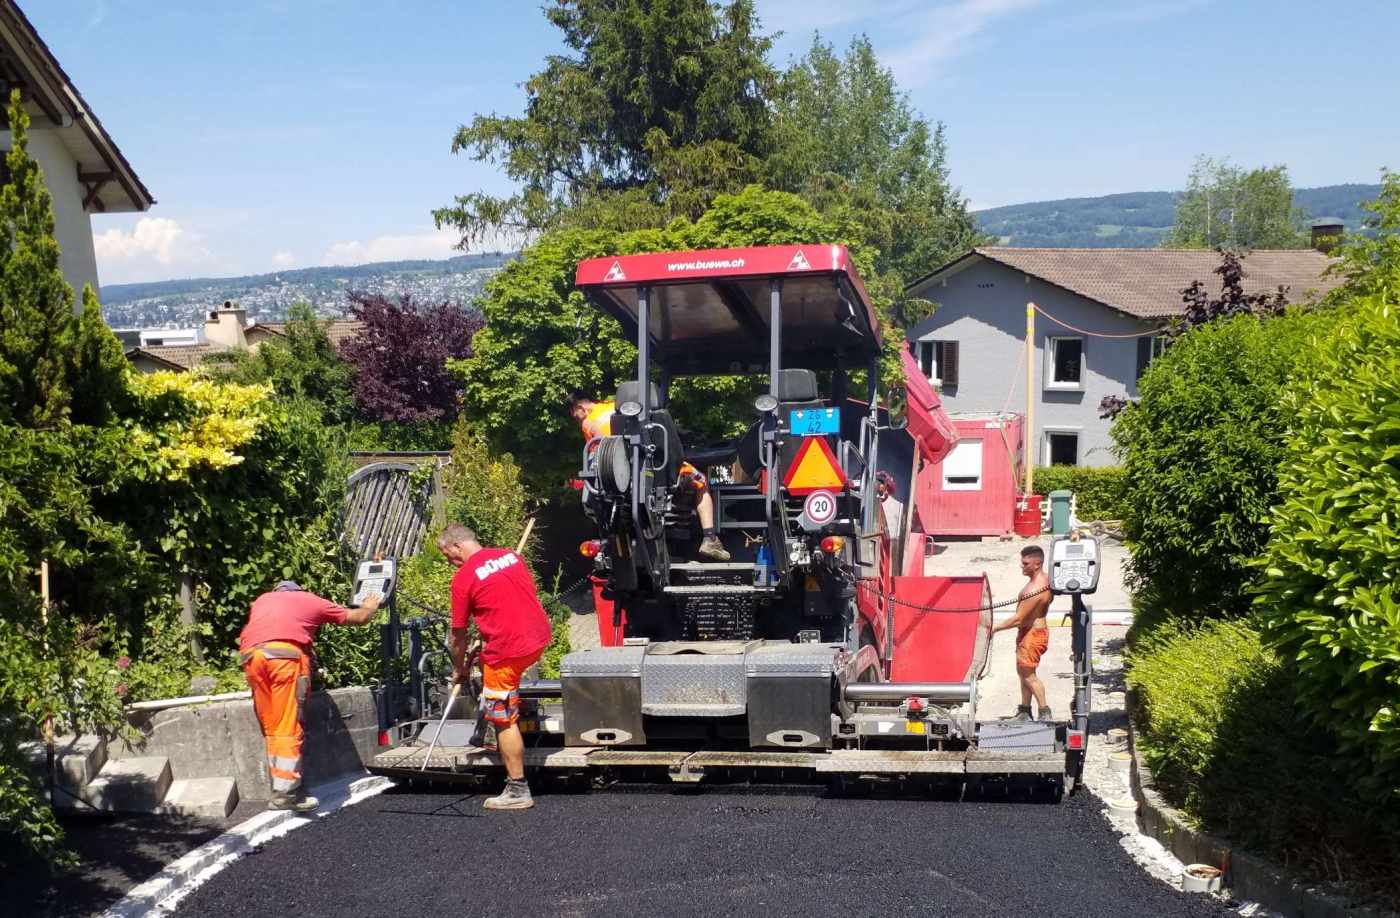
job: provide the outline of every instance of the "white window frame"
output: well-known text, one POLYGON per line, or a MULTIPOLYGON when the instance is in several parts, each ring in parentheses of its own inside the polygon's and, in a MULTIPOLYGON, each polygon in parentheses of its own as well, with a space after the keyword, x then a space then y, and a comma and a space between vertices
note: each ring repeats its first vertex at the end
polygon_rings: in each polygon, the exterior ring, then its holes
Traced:
POLYGON ((920 338, 917 343, 919 350, 917 357, 921 370, 924 363, 924 349, 928 348, 929 356, 928 363, 930 371, 926 374, 930 383, 935 386, 941 386, 942 382, 939 370, 937 345, 947 339, 930 337, 920 338))
MULTIPOLYGON (((983 487, 983 456, 984 442, 981 438, 961 439, 941 462, 942 487, 943 491, 981 491, 983 487), (961 468, 949 469, 949 462, 960 452, 976 443, 975 481, 950 481, 950 471, 957 472, 965 470, 961 468)), ((957 475, 958 479, 970 477, 966 475, 957 475)), ((964 464, 971 460, 963 460, 964 464)))
POLYGON ((1044 468, 1052 465, 1051 435, 1075 435, 1075 460, 1072 466, 1077 467, 1081 466, 1084 453, 1083 448, 1083 442, 1084 432, 1082 427, 1068 426, 1051 426, 1042 429, 1042 439, 1041 464, 1044 468))
POLYGON ((1046 340, 1045 355, 1045 378, 1044 387, 1051 390, 1068 391, 1082 391, 1088 371, 1086 353, 1085 339, 1081 336, 1048 336, 1046 340), (1081 353, 1079 382, 1063 382, 1055 379, 1056 357, 1056 350, 1060 341, 1074 341, 1079 343, 1081 353))
POLYGON ((1167 336, 1163 335, 1156 335, 1151 338, 1151 348, 1149 361, 1149 365, 1161 357, 1165 352, 1168 342, 1167 336))

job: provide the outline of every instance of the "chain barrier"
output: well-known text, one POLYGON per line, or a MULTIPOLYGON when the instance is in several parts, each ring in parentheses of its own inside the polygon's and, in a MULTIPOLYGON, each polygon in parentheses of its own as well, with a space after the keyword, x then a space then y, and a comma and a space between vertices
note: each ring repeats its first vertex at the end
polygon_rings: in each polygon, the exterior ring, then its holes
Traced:
MULTIPOLYGON (((1021 600, 1030 598, 1049 592, 1051 588, 1047 586, 1031 593, 1020 595, 1013 599, 974 608, 951 609, 925 605, 898 598, 892 594, 883 594, 886 601, 924 613, 965 614, 987 611, 993 611, 1018 604, 1021 600)), ((878 584, 877 578, 859 578, 856 583, 869 592, 874 592, 877 596, 881 595, 878 587, 866 586, 868 584, 878 584)))

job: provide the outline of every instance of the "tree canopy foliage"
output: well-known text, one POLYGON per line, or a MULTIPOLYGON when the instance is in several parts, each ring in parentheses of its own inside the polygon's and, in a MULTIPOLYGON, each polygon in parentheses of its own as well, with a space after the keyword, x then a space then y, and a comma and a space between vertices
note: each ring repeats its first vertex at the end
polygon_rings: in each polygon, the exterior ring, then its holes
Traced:
POLYGON ((1168 247, 1187 248, 1283 249, 1304 246, 1306 242, 1300 231, 1303 219, 1303 212, 1294 206, 1293 191, 1285 165, 1244 170, 1223 160, 1202 156, 1197 159, 1185 190, 1177 204, 1175 225, 1163 244, 1168 247))
POLYGON ((664 226, 675 218, 698 220, 718 195, 737 193, 750 184, 799 194, 836 221, 860 220, 877 269, 909 281, 979 239, 965 202, 949 184, 943 128, 916 113, 865 37, 853 40, 844 57, 818 38, 803 57, 781 74, 767 61, 772 39, 762 34, 750 0, 721 5, 702 0, 606 3, 599 0, 562 0, 545 11, 573 54, 551 57, 526 83, 527 103, 523 116, 482 115, 456 133, 453 149, 502 166, 521 188, 507 199, 472 193, 435 212, 437 223, 457 228, 465 246, 480 243, 503 231, 535 234, 562 227, 623 232, 664 226))
POLYGON ((481 316, 446 302, 430 306, 416 303, 409 294, 401 295, 396 303, 381 294, 353 293, 349 297, 352 316, 366 324, 362 331, 343 345, 342 354, 354 369, 354 398, 357 409, 370 420, 413 423, 449 420, 456 416, 462 383, 448 370, 448 361, 468 358, 472 353, 472 340, 482 324, 481 316))

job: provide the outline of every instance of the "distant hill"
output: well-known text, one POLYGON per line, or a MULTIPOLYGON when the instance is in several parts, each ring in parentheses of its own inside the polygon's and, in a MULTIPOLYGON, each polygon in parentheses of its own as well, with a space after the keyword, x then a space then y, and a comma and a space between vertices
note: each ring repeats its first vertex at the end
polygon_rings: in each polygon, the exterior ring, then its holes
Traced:
MULTIPOLYGON (((975 217, 981 230, 998 238, 999 244, 1028 247, 1154 247, 1160 245, 1174 223, 1176 203, 1181 193, 1160 191, 1128 193, 1011 205, 976 212, 975 217)), ((1348 230, 1360 230, 1365 214, 1358 205, 1379 195, 1380 185, 1347 184, 1295 190, 1294 202, 1310 219, 1324 216, 1340 218, 1348 230)))
POLYGON ((284 319, 289 306, 302 302, 310 303, 321 315, 342 316, 350 290, 393 295, 406 293, 423 302, 459 301, 466 305, 481 292, 487 280, 515 253, 484 253, 439 260, 394 261, 352 266, 324 266, 229 278, 203 278, 102 286, 100 297, 106 322, 113 328, 190 327, 199 324, 208 311, 231 299, 248 310, 249 317, 264 322, 284 319))

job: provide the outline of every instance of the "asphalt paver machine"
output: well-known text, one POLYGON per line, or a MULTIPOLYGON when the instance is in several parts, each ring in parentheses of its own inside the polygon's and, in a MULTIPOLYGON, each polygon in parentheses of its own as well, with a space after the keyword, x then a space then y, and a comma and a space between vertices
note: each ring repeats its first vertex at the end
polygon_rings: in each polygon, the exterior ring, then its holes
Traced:
MULTIPOLYGON (((1088 731, 1087 612, 1076 626, 1076 699, 1069 723, 979 720, 977 685, 988 657, 992 603, 986 576, 925 573, 936 562, 922 524, 938 512, 932 476, 959 436, 927 379, 903 352, 903 416, 893 419, 880 394, 881 333, 864 284, 841 245, 804 245, 646 254, 589 260, 578 265, 577 285, 597 308, 617 319, 638 344, 636 377, 618 386, 610 432, 585 444, 581 465, 584 506, 598 533, 580 549, 595 560, 594 599, 601 646, 567 654, 558 680, 523 684, 528 767, 576 777, 638 771, 683 783, 732 777, 828 781, 1028 778, 1073 787, 1088 731), (677 378, 741 375, 767 381, 746 417, 734 419, 747 432, 721 443, 685 443, 669 408, 668 391, 677 378), (697 501, 708 492, 728 562, 714 562, 698 555, 697 501), (878 479, 892 481, 902 512, 889 513, 878 495, 878 479)), ((371 771, 421 780, 447 780, 500 770, 496 755, 465 744, 471 722, 417 720, 401 743, 377 756, 371 771)))

